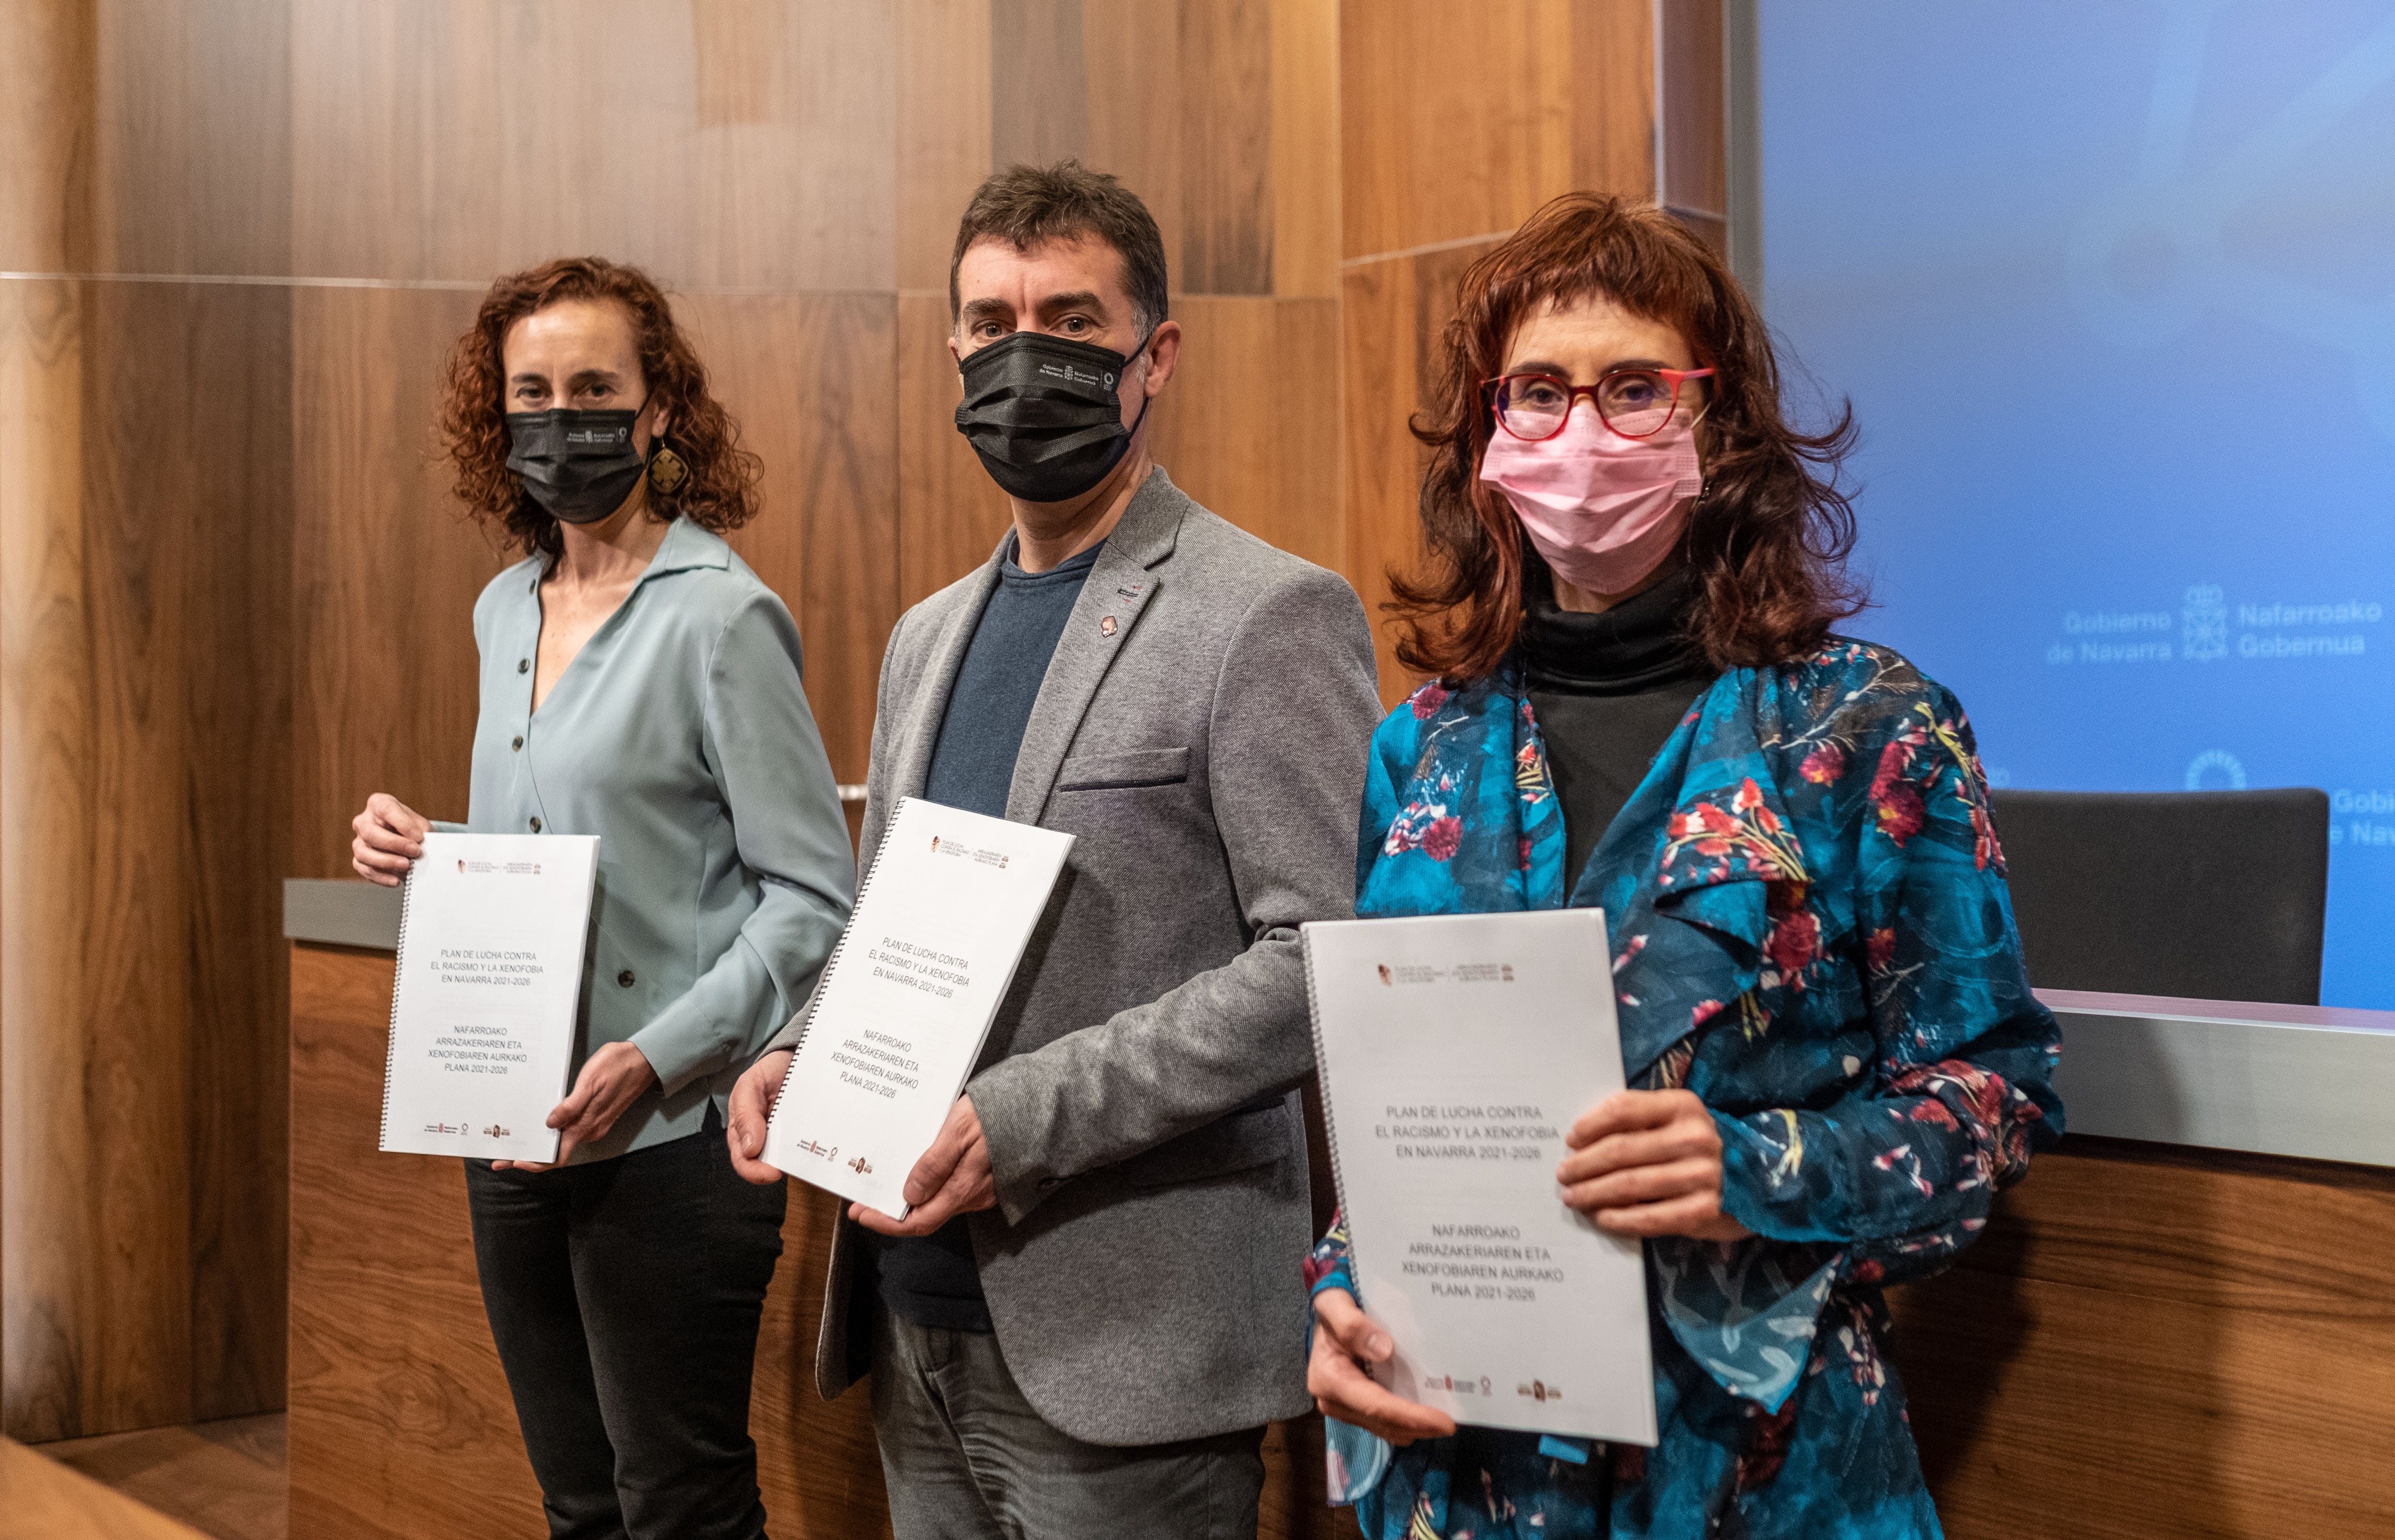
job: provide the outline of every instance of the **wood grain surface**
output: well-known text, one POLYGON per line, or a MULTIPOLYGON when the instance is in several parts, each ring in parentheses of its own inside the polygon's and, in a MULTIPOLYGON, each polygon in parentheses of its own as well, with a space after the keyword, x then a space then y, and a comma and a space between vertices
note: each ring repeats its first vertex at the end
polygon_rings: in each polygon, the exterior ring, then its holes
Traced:
POLYGON ((954 414, 962 395, 957 367, 946 346, 952 330, 946 289, 934 295, 906 295, 897 300, 898 343, 896 355, 898 572, 901 606, 916 604, 985 562, 1010 525, 1008 503, 956 426, 954 414))
POLYGON ((562 254, 591 251, 646 265, 675 286, 880 290, 893 286, 896 196, 896 28, 890 8, 814 0, 771 4, 549 0, 491 7, 477 0, 343 0, 342 4, 290 7, 292 201, 289 272, 392 280, 485 282, 494 274, 562 254))
POLYGON ((1175 376, 1157 403, 1154 454, 1179 487, 1202 505, 1265 541, 1332 570, 1345 570, 1348 552, 1341 509, 1339 308, 1337 301, 1184 296, 1175 307, 1185 335, 1175 376))
POLYGON ((993 168, 991 0, 899 0, 897 10, 896 285, 908 295, 934 291, 945 296, 958 222, 974 190, 993 168))
POLYGON ((100 1482, 121 1495, 221 1540, 289 1540, 284 1415, 280 1410, 245 1416, 115 1433, 36 1445, 41 1455, 100 1482))
POLYGON ((449 494, 449 467, 436 460, 433 427, 438 375, 447 349, 472 322, 476 295, 421 289, 305 287, 292 294, 294 533, 290 580, 295 625, 289 666, 294 683, 290 876, 349 877, 349 821, 374 791, 387 791, 431 819, 465 818, 470 747, 479 702, 471 608, 483 585, 518 554, 500 546, 492 531, 468 520, 449 494))
POLYGON ((0 547, 6 770, 0 772, 0 1001, 7 1030, 6 1425, 20 1437, 50 1437, 254 1411, 279 1400, 282 1093, 274 871, 284 864, 288 506, 288 298, 281 290, 184 284, 9 284, 8 374, 44 398, 22 428, 44 441, 14 472, 0 547))
POLYGON ((286 271, 294 196, 290 115, 294 84, 289 39, 298 7, 284 0, 88 0, 73 7, 90 17, 94 75, 91 271, 140 273, 277 275, 286 271))
POLYGON ((1479 243, 1350 264, 1344 269, 1342 348, 1350 575, 1373 619, 1383 700, 1393 706, 1421 681, 1395 660, 1396 626, 1383 608, 1391 598, 1389 573, 1418 573, 1422 566, 1418 498, 1428 454, 1408 426, 1428 404, 1440 362, 1441 337, 1454 312, 1459 283, 1465 270, 1494 243, 1479 243))
POLYGON ((1925 1468, 1950 1537, 1986 1540, 2031 1533, 2262 1540, 2395 1533, 2395 1430, 2382 1410, 2395 1389, 2395 1296, 2387 1289, 2385 1258, 2395 1250, 2395 1171, 2074 1138, 2033 1163, 2030 1179, 2004 1198, 1986 1235, 1945 1275, 1895 1292, 1896 1349, 1925 1468))
POLYGON ((709 365, 714 391, 743 426, 743 441, 764 459, 763 509, 757 520, 730 537, 733 546, 791 608, 801 630, 806 691, 840 782, 865 780, 882 647, 898 615, 896 296, 690 296, 677 312, 709 365))
POLYGON ((1284 297, 1337 297, 1341 238, 1341 155, 1340 0, 1270 0, 1270 228, 1272 236, 1270 292, 1284 297))
POLYGON ((1341 93, 1343 124, 1343 243, 1349 260, 1509 230, 1545 201, 1572 186, 1575 105, 1598 95, 1574 69, 1571 7, 1546 0, 1489 0, 1464 12, 1441 0, 1348 0, 1343 10, 1341 93))
POLYGON ((7 1499, 0 1505, 0 1540, 207 1540, 202 1532, 165 1517, 114 1491, 9 1439, 0 1435, 0 1491, 7 1499))

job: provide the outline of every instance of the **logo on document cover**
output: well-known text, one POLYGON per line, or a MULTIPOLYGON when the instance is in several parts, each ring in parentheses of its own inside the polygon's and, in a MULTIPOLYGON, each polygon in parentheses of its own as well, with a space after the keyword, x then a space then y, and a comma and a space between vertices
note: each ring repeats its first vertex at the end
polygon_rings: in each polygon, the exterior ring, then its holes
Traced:
POLYGON ((1515 981, 1515 968, 1511 963, 1462 963, 1447 967, 1421 965, 1375 965, 1380 981, 1386 987, 1438 983, 1450 981, 1457 983, 1511 983, 1515 981))
POLYGON ((511 1136, 511 1130, 504 1126, 495 1124, 481 1131, 487 1137, 495 1139, 504 1139, 511 1136))
POLYGON ((979 864, 1005 868, 1011 860, 1011 855, 993 849, 973 849, 955 841, 948 841, 944 844, 942 836, 934 835, 932 839, 930 849, 935 853, 945 850, 950 857, 969 859, 979 864))
POLYGON ((827 1147, 819 1141, 810 1139, 797 1143, 795 1149, 801 1152, 809 1153, 819 1158, 829 1159, 837 1155, 837 1146, 827 1147))
POLYGON ((1517 1395, 1542 1402, 1563 1400, 1563 1392, 1561 1387, 1549 1385, 1541 1380, 1535 1379, 1528 1384, 1517 1387, 1517 1395))
POLYGON ((860 1156, 846 1164, 849 1168, 860 1175, 871 1174, 873 1167, 866 1159, 860 1156))

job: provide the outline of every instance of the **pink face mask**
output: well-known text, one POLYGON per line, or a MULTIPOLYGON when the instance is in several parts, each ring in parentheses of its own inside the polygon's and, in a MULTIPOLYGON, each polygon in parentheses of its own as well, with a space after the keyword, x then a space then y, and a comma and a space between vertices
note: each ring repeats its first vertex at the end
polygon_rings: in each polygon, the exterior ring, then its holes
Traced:
POLYGON ((1692 424, 1677 421, 1644 441, 1624 438, 1606 427, 1592 405, 1573 409, 1562 432, 1548 440, 1528 442, 1497 427, 1484 453, 1480 479, 1503 492, 1537 549, 1557 574, 1583 591, 1615 596, 1634 588, 1669 559, 1703 484, 1692 424))

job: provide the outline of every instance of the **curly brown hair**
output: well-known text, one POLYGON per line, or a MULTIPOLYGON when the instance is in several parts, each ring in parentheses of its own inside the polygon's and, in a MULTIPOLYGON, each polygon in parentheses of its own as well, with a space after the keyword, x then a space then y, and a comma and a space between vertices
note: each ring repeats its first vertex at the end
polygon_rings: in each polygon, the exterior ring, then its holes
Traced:
POLYGON ((1848 497, 1836 486, 1836 468, 1856 437, 1849 407, 1825 433, 1804 435, 1781 417, 1779 368, 1764 322, 1725 265, 1704 243, 1652 202, 1576 191, 1551 201, 1464 273, 1429 411, 1411 421, 1412 432, 1433 449, 1420 501, 1427 569, 1415 578, 1391 573, 1402 665, 1458 685, 1493 673, 1514 648, 1523 621, 1525 564, 1537 559, 1506 500, 1477 479, 1494 416, 1480 382, 1502 373, 1505 350, 1516 328, 1541 304, 1604 297, 1642 317, 1675 327, 1714 376, 1706 416, 1706 481, 1678 550, 1695 583, 1690 638, 1717 669, 1787 662, 1818 647, 1834 623, 1864 607, 1862 589, 1842 571, 1857 533, 1848 497))
POLYGON ((472 326, 452 348, 445 365, 438 419, 443 456, 455 466, 454 492, 474 518, 502 526, 509 543, 528 554, 556 557, 562 547, 559 521, 527 495, 506 464, 511 448, 504 406, 503 338, 518 319, 566 300, 611 300, 622 306, 631 319, 641 367, 651 397, 668 408, 670 430, 663 437, 687 467, 689 476, 669 494, 650 488, 652 506, 663 518, 684 518, 717 533, 742 526, 758 512, 761 461, 738 444, 738 424, 709 393, 707 371, 675 321, 666 295, 642 269, 594 257, 555 259, 497 279, 486 293, 472 326))

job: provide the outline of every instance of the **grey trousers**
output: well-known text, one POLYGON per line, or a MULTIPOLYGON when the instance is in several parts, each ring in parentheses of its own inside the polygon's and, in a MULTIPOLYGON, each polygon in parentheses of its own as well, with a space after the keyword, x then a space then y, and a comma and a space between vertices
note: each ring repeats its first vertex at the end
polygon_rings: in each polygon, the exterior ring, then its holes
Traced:
POLYGON ((1162 1540, 1255 1540, 1263 1478, 1262 1427, 1169 1444, 1120 1447, 1087 1443, 1052 1428, 1023 1397, 992 1335, 923 1326, 898 1317, 876 1301, 870 1397, 896 1540, 1084 1540, 1128 1535, 1162 1540))

